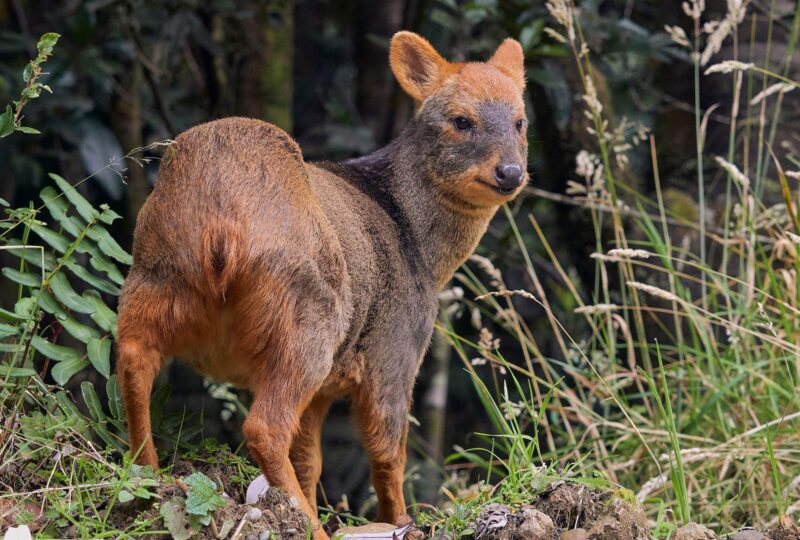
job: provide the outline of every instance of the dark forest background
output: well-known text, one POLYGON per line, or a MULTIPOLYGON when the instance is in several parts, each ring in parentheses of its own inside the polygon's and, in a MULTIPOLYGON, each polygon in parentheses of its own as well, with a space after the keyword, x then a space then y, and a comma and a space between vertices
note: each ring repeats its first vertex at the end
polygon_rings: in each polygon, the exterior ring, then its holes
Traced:
MULTIPOLYGON (((153 142, 171 138, 193 125, 226 116, 240 115, 266 119, 291 133, 299 142, 307 159, 342 159, 371 152, 395 137, 414 109, 392 77, 388 64, 388 42, 393 33, 404 28, 423 34, 450 60, 485 60, 505 36, 515 37, 523 44, 527 62, 531 187, 510 209, 515 215, 535 214, 561 262, 577 283, 591 284, 595 279, 588 255, 597 248, 587 215, 565 196, 566 181, 575 177, 575 153, 592 145, 583 125, 578 78, 567 50, 543 30, 548 22, 544 2, 516 0, 302 0, 292 1, 222 0, 0 0, 0 103, 8 103, 19 94, 21 69, 34 54, 37 36, 49 31, 63 35, 42 79, 54 91, 27 106, 25 123, 41 129, 42 135, 5 138, 0 145, 0 196, 14 207, 27 205, 48 182, 46 172, 56 172, 73 183, 102 169, 79 189, 95 204, 107 203, 123 216, 112 233, 124 247, 129 247, 136 214, 156 178, 157 159, 140 167, 132 157, 125 164, 103 169, 111 159, 153 142)), ((692 67, 687 54, 676 49, 662 27, 686 22, 678 0, 590 0, 579 2, 584 33, 590 44, 600 98, 612 118, 625 117, 648 126, 662 143, 659 156, 666 201, 673 211, 696 221, 693 171, 695 164, 692 67)), ((443 478, 459 466, 441 466, 454 445, 471 444, 470 433, 490 430, 468 376, 441 339, 436 340, 418 381, 411 459, 420 501, 433 499, 443 478)), ((324 490, 332 504, 346 494, 354 507, 368 500, 368 467, 343 405, 333 410, 325 432, 324 490)), ((172 385, 169 410, 203 416, 205 434, 239 445, 239 414, 221 415, 224 403, 210 397, 205 382, 177 363, 161 374, 172 385)), ((782 63, 795 3, 787 0, 752 1, 755 13, 776 13, 770 47, 763 47, 767 16, 746 30, 756 36, 752 49, 738 52, 782 63)), ((501 212, 478 251, 503 270, 508 289, 530 288, 507 221, 501 212)), ((562 322, 573 318, 567 293, 529 226, 523 232, 546 289, 563 298, 562 322)), ((624 182, 646 195, 654 191, 646 148, 632 150, 624 182)), ((545 356, 557 355, 544 320, 534 303, 520 303, 518 309, 533 330, 542 329, 545 356)), ((703 85, 703 106, 724 100, 731 92, 729 79, 703 85)), ((725 147, 728 125, 712 114, 708 125, 708 147, 725 147)), ((469 312, 450 314, 458 332, 479 340, 469 312)), ((786 95, 784 127, 798 120, 797 99, 786 95)), ((707 199, 710 210, 719 206, 719 176, 710 180, 707 199)), ((708 0, 709 12, 724 12, 725 0, 708 0)), ((516 351, 511 341, 505 354, 513 361, 516 351)), ((1 304, 14 293, 0 288, 1 304)))

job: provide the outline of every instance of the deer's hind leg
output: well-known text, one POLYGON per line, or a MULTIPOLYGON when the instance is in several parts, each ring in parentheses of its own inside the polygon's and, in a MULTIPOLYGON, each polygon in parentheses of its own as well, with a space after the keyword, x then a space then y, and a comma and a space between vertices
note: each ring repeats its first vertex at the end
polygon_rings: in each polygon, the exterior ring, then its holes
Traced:
POLYGON ((127 279, 120 304, 118 323, 117 366, 118 380, 124 403, 128 424, 130 453, 137 463, 158 467, 157 456, 152 436, 150 420, 150 400, 153 383, 160 369, 179 322, 192 308, 181 303, 170 290, 156 285, 133 272, 127 279))
POLYGON ((327 304, 321 293, 306 296, 311 286, 303 288, 304 298, 295 300, 288 288, 261 275, 257 291, 250 290, 239 309, 240 343, 252 347, 252 364, 250 386, 254 399, 243 428, 249 451, 270 483, 297 497, 302 510, 310 516, 315 539, 327 538, 316 516, 313 492, 309 487, 312 475, 316 485, 316 465, 311 469, 301 468, 302 485, 290 457, 293 441, 302 434, 304 412, 312 407, 317 393, 330 373, 341 324, 334 305, 327 304), (256 298, 261 298, 257 305, 251 303, 256 298))

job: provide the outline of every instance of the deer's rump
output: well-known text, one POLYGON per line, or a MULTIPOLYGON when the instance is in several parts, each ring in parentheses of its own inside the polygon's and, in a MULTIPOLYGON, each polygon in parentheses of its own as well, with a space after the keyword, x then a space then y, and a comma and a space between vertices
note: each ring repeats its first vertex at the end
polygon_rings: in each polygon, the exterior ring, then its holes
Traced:
MULTIPOLYGON (((256 120, 226 119, 199 126, 180 135, 162 162, 156 187, 139 214, 134 239, 134 262, 125 284, 120 306, 120 331, 167 345, 163 353, 185 357, 206 374, 245 386, 256 368, 246 359, 264 356, 265 348, 289 349, 296 345, 285 341, 305 321, 323 319, 326 333, 342 335, 347 318, 344 259, 337 239, 312 192, 299 149, 292 139, 278 128, 256 120)), ((297 369, 307 369, 299 361, 297 369)))

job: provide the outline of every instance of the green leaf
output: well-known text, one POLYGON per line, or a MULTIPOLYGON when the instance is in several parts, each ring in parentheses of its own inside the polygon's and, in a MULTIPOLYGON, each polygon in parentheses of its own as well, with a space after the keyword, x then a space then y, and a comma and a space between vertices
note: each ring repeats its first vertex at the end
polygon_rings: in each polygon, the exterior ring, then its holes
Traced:
POLYGON ((118 297, 121 291, 118 287, 109 281, 102 278, 91 273, 85 268, 75 261, 71 259, 66 262, 67 268, 76 276, 95 288, 101 291, 118 297))
POLYGON ((7 310, 0 308, 0 319, 3 319, 7 321, 14 322, 23 322, 27 320, 27 317, 23 317, 17 314, 7 310))
POLYGON ((10 336, 18 335, 19 330, 16 326, 0 323, 0 339, 6 338, 10 336))
POLYGON ((107 224, 112 224, 114 220, 121 219, 121 216, 110 208, 107 204, 101 204, 100 207, 102 211, 99 217, 99 220, 107 224))
POLYGON ((15 342, 9 343, 0 343, 0 352, 4 352, 6 353, 10 352, 14 353, 18 351, 22 347, 24 348, 22 344, 15 342))
POLYGON ((77 373, 86 367, 90 363, 86 360, 81 358, 58 361, 51 369, 51 375, 58 385, 63 386, 77 373))
POLYGON ((113 417, 116 419, 122 419, 124 416, 124 411, 121 393, 116 373, 109 377, 106 383, 106 391, 109 408, 113 417))
POLYGON ((95 311, 94 305, 86 300, 75 292, 64 273, 56 273, 50 280, 50 289, 58 300, 64 305, 70 309, 79 313, 90 314, 95 311))
POLYGON ((0 377, 28 377, 37 375, 37 372, 34 370, 29 368, 9 367, 11 366, 0 365, 0 377))
POLYGON ((60 34, 54 32, 50 32, 42 35, 39 40, 37 44, 37 48, 40 54, 44 56, 48 56, 50 55, 58 40, 61 37, 60 34))
POLYGON ((87 343, 93 338, 100 338, 101 335, 99 331, 94 328, 81 323, 70 314, 63 314, 61 315, 57 315, 56 318, 68 333, 83 343, 87 343))
MULTIPOLYGON (((41 250, 36 246, 33 247, 12 249, 4 250, 9 254, 15 257, 23 259, 28 264, 41 269, 43 258, 45 270, 49 271, 53 269, 55 265, 55 260, 52 254, 46 252, 46 250, 41 250)), ((14 245, 19 246, 23 244, 21 240, 14 238, 8 240, 8 246, 14 245)))
POLYGON ((125 251, 113 238, 107 230, 101 226, 95 225, 88 229, 87 235, 96 242, 101 251, 106 255, 116 260, 121 263, 128 265, 132 265, 132 256, 125 251))
POLYGON ((37 310, 37 306, 34 297, 21 297, 16 303, 14 308, 16 313, 27 320, 32 318, 37 310))
POLYGON ((186 510, 188 514, 199 516, 209 516, 214 510, 225 507, 225 501, 216 491, 216 484, 204 474, 199 472, 195 472, 184 480, 185 484, 190 487, 187 497, 186 504, 186 510))
POLYGON ((27 126, 19 126, 15 128, 15 131, 21 132, 25 134, 29 134, 34 135, 40 134, 42 133, 38 130, 34 128, 27 126))
POLYGON ((59 233, 51 230, 45 226, 37 223, 31 225, 32 230, 45 242, 55 250, 61 253, 65 253, 71 244, 67 238, 59 233))
POLYGON ((124 277, 115 264, 100 254, 98 253, 90 258, 90 265, 96 270, 105 272, 110 279, 118 285, 122 285, 124 281, 124 277))
POLYGON ((110 339, 104 339, 90 338, 87 344, 87 349, 88 357, 93 367, 102 375, 106 378, 110 378, 110 361, 111 343, 110 339))
POLYGON ((82 356, 79 352, 71 348, 55 344, 39 336, 34 336, 31 343, 35 350, 36 350, 46 357, 56 361, 69 361, 80 360, 82 356))
POLYGON ((184 499, 180 497, 176 497, 171 500, 166 501, 161 504, 159 512, 164 521, 164 524, 174 540, 188 540, 192 538, 195 532, 190 525, 188 517, 184 508, 184 499))
POLYGON ((134 495, 128 491, 126 490, 121 490, 118 495, 118 501, 121 503, 125 503, 130 501, 134 499, 134 495))
POLYGON ((58 316, 68 314, 48 290, 42 290, 38 292, 39 306, 46 312, 52 315, 58 316))
POLYGON ((107 306, 100 296, 96 291, 88 290, 84 292, 84 298, 94 306, 95 310, 90 316, 95 323, 102 329, 116 335, 117 314, 107 306))
POLYGON ((7 136, 13 132, 15 127, 14 118, 14 114, 12 110, 10 105, 7 105, 6 109, 0 116, 0 138, 7 136))
POLYGON ((99 216, 99 212, 77 191, 77 188, 68 183, 64 178, 54 173, 49 173, 49 177, 54 180, 58 187, 72 204, 83 219, 88 223, 96 221, 99 216))
POLYGON ((3 206, 8 207, 9 205, 9 203, 4 199, 0 197, 0 206, 3 206))
POLYGON ((78 237, 85 226, 75 218, 67 215, 69 206, 64 198, 50 185, 40 191, 40 197, 50 213, 59 223, 62 227, 74 237, 78 237))
POLYGON ((41 275, 29 272, 21 272, 15 269, 8 267, 1 269, 2 274, 7 278, 12 281, 19 284, 30 287, 40 287, 42 282, 41 275))
POLYGON ((81 384, 81 389, 82 395, 92 417, 97 422, 101 422, 105 421, 107 417, 103 409, 99 398, 93 384, 89 381, 83 381, 81 384))
POLYGON ((83 418, 82 414, 75 404, 70 396, 65 391, 61 390, 56 393, 55 397, 59 406, 67 417, 79 418, 83 418))

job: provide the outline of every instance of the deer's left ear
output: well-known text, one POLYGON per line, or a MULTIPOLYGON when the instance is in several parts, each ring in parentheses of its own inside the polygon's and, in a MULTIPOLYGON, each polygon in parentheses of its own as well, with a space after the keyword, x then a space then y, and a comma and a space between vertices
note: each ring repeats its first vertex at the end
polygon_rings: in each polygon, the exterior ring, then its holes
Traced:
POLYGON ((511 38, 506 38, 497 49, 491 58, 488 63, 494 66, 508 76, 523 90, 525 86, 525 80, 524 57, 523 50, 519 42, 511 38))

